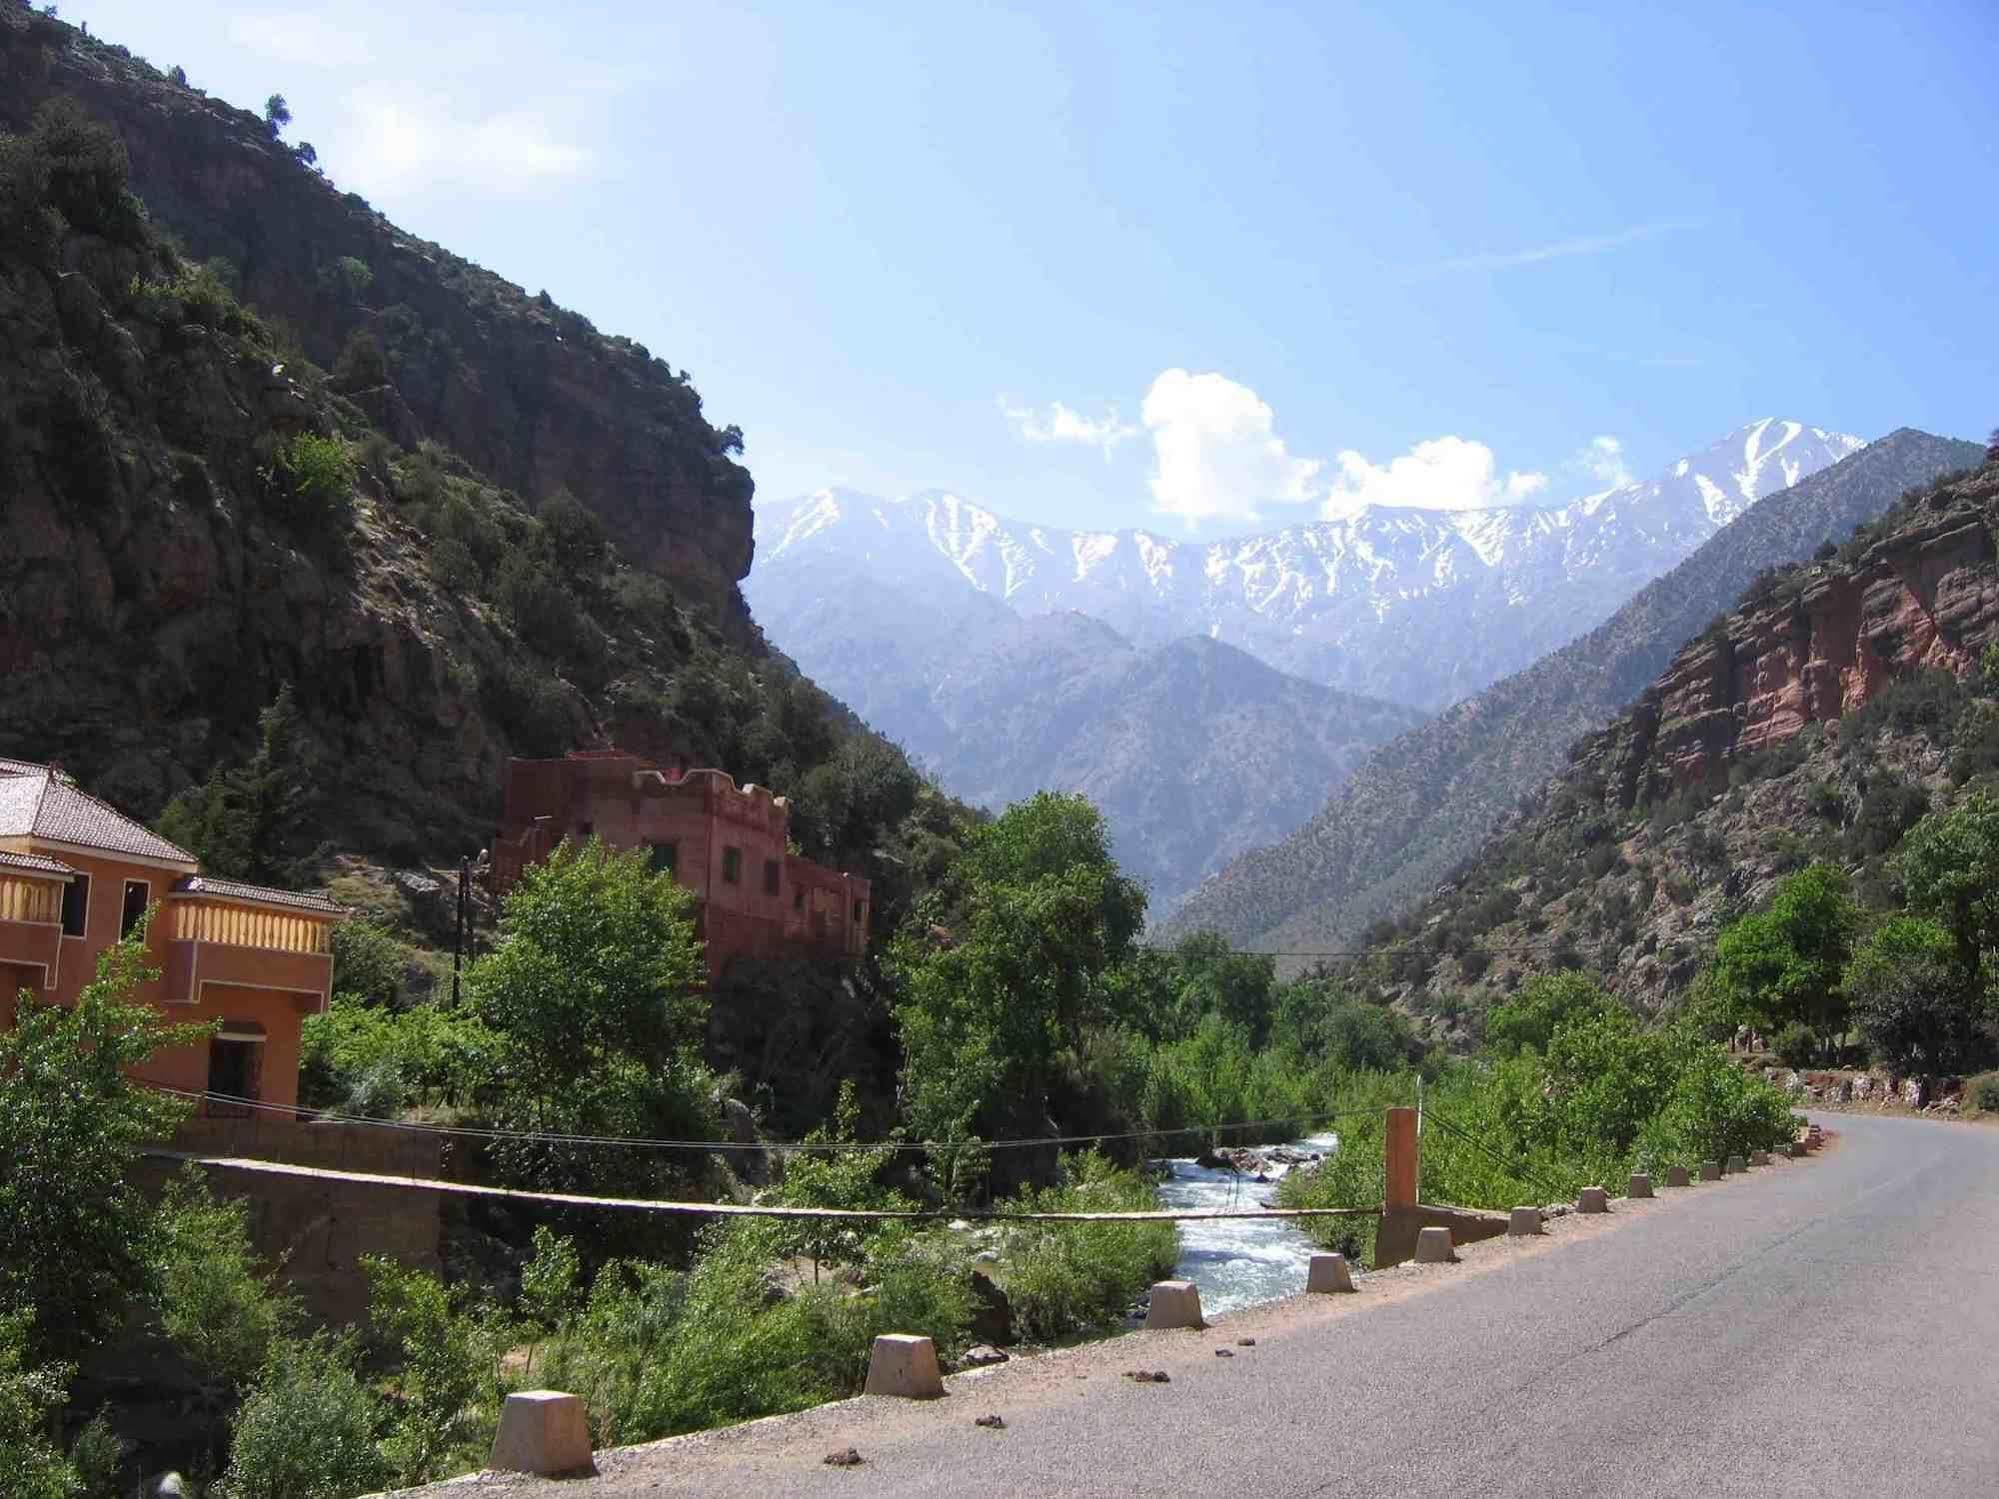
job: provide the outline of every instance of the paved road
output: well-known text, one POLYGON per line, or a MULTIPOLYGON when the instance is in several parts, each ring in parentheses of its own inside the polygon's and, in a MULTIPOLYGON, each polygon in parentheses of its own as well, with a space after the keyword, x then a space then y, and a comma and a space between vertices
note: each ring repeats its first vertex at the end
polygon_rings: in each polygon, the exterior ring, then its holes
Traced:
POLYGON ((603 1457, 601 1477, 558 1485, 504 1484, 498 1490, 575 1499, 675 1495, 1407 1495, 1994 1495, 1999 1488, 1999 1131, 1916 1120, 1822 1115, 1838 1139, 1823 1155, 1639 1203, 1618 1203, 1611 1218, 1558 1220, 1549 1238, 1529 1245, 1498 1241, 1467 1250, 1462 1265, 1367 1276, 1358 1296, 1278 1302, 1199 1333, 1147 1334, 953 1380, 948 1399, 920 1404, 869 1399, 603 1457), (1170 1385, 1139 1385, 1118 1376, 1135 1365, 1169 1370, 1170 1385), (824 1453, 852 1444, 866 1460, 858 1469, 827 1468, 824 1453), (1003 1413, 1006 1431, 976 1429, 974 1415, 1003 1413))

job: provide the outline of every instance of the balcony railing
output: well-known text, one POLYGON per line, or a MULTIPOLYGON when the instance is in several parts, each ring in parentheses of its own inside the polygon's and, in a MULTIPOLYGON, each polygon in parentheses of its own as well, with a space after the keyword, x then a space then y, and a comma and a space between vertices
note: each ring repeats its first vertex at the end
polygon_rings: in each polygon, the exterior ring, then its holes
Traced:
POLYGON ((175 904, 173 939, 296 953, 330 954, 331 925, 327 921, 225 903, 185 902, 175 904))

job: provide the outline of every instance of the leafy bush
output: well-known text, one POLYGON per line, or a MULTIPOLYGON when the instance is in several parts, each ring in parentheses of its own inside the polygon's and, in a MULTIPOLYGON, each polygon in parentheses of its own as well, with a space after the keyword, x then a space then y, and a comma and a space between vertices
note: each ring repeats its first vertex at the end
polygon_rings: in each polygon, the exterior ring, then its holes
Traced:
POLYGON ((341 439, 301 431, 279 446, 273 472, 274 480, 293 501, 300 519, 317 526, 343 519, 349 505, 356 476, 355 465, 341 439))
POLYGON ((370 1280, 370 1319, 378 1335, 393 1349, 397 1365, 393 1417, 381 1451, 402 1482, 416 1485, 478 1463, 496 1427, 499 1401, 498 1358, 511 1341, 496 1312, 469 1312, 470 1285, 447 1286, 429 1272, 405 1268, 385 1259, 369 1257, 362 1262, 370 1280))
POLYGON ((1801 1069, 1812 1065, 1817 1058, 1819 1048, 1816 1034, 1810 1026, 1797 1020, 1783 1025, 1771 1039, 1771 1049, 1788 1066, 1794 1069, 1801 1069))
POLYGON ((12 1499, 74 1499, 79 1491, 78 1473, 49 1440, 52 1415, 64 1406, 71 1369, 66 1365, 32 1363, 31 1342, 32 1313, 24 1310, 0 1314, 0 1492, 12 1499))
POLYGON ((1999 1112, 1999 1072, 1989 1072, 1970 1079, 1966 1085, 1964 1096, 1972 1107, 1982 1112, 1999 1112))
POLYGON ((258 1263, 251 1247, 248 1205, 240 1200, 218 1200, 209 1193, 194 1169, 170 1184, 159 1207, 156 1304, 164 1333, 200 1372, 232 1389, 247 1386, 264 1366, 297 1314, 294 1301, 275 1284, 274 1274, 258 1263))
POLYGON ((301 1098, 311 1106, 380 1116, 420 1102, 471 1107, 494 1082, 498 1071, 498 1038, 473 1015, 436 1005, 418 1005, 400 1013, 362 1004, 338 994, 326 1012, 305 1019, 301 1043, 301 1098), (369 1106, 360 1106, 365 1091, 369 1106))
MULTIPOLYGON (((1001 1242, 999 1277, 1011 1301, 1017 1332, 1045 1340, 1115 1325, 1139 1290, 1170 1271, 1177 1257, 1177 1233, 1170 1223, 1122 1223, 1010 1224, 1001 1242)), ((1093 1152, 1063 1158, 1059 1185, 1022 1192, 1015 1205, 1027 1213, 1149 1210, 1157 1205, 1152 1183, 1093 1152)))
POLYGON ((354 1371, 352 1342, 320 1335, 305 1341, 279 1343, 241 1407, 232 1429, 228 1467, 218 1487, 219 1499, 346 1499, 382 1488, 393 1475, 375 1440, 385 1413, 354 1371))

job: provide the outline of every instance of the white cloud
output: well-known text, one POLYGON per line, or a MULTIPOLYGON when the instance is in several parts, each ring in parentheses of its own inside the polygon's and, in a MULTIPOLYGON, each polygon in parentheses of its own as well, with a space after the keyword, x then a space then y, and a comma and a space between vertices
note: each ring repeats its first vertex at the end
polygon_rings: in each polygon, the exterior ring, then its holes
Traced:
POLYGON ((1023 440, 1034 443, 1066 442, 1096 447, 1108 458, 1117 446, 1137 434, 1138 428, 1122 420, 1115 406, 1108 406, 1103 417, 1094 419, 1077 412, 1060 401, 1052 402, 1044 410, 1016 405, 1002 395, 1000 405, 1009 422, 1023 440))
POLYGON ((316 13, 302 11, 235 15, 228 24, 229 40, 274 61, 299 66, 330 67, 365 66, 374 60, 366 39, 354 29, 336 25, 316 13))
POLYGON ((1451 434, 1415 444, 1410 451, 1378 466, 1356 450, 1342 451, 1338 458, 1339 476, 1322 509, 1328 518, 1349 515, 1367 505, 1467 509, 1524 502, 1547 487, 1549 481, 1546 473, 1514 471, 1501 477, 1494 452, 1483 443, 1451 434))
POLYGON ((510 110, 471 120, 454 119, 415 89, 371 83, 348 95, 350 133, 343 139, 338 169, 375 190, 394 191, 447 183, 503 194, 531 193, 555 180, 577 176, 593 165, 591 151, 558 138, 547 115, 532 109, 510 110))
POLYGON ((1574 466, 1600 483, 1606 488, 1616 488, 1632 483, 1634 477, 1627 464, 1621 441, 1614 436, 1600 435, 1595 437, 1578 453, 1573 461, 1574 466))
POLYGON ((1320 461, 1292 456, 1274 430, 1274 412, 1254 391, 1217 373, 1193 374, 1177 367, 1160 373, 1148 391, 1140 415, 1154 443, 1154 468, 1150 482, 1156 510, 1194 524, 1207 520, 1254 521, 1260 505, 1304 503, 1316 498, 1315 481, 1323 465, 1320 461))

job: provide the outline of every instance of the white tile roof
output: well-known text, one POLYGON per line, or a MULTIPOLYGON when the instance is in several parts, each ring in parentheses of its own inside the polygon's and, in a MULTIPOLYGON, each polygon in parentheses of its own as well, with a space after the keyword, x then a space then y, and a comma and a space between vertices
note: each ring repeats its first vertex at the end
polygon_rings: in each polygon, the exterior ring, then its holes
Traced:
POLYGON ((100 799, 80 790, 67 775, 53 767, 0 759, 0 836, 39 838, 117 854, 124 854, 165 862, 195 864, 194 855, 158 835, 100 799))

